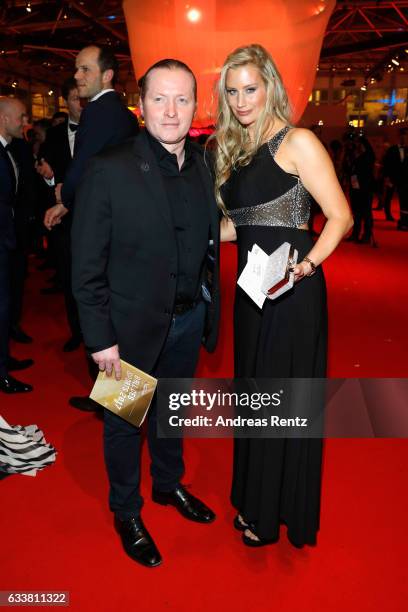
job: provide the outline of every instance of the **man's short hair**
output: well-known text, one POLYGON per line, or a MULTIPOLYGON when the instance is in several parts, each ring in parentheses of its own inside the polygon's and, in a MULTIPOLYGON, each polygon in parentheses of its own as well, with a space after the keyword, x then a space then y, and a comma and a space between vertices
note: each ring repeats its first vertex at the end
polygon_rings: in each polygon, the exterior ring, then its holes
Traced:
POLYGON ((113 70, 112 84, 115 85, 119 71, 119 65, 118 61, 111 48, 108 46, 93 45, 99 50, 99 53, 97 61, 100 69, 102 73, 107 70, 113 70))
POLYGON ((68 113, 67 113, 63 111, 58 111, 54 113, 52 117, 52 121, 53 121, 57 119, 63 119, 64 121, 68 121, 68 113))
POLYGON ((153 70, 162 68, 173 69, 180 69, 186 72, 191 75, 193 81, 193 85, 194 99, 197 100, 197 83, 196 78, 194 74, 187 64, 179 60, 170 58, 161 60, 152 65, 139 80, 140 94, 142 100, 144 100, 146 93, 148 88, 149 76, 153 70))
POLYGON ((70 92, 74 89, 77 89, 78 86, 76 81, 74 77, 69 77, 71 78, 66 79, 62 85, 61 88, 61 93, 64 100, 67 100, 70 92))

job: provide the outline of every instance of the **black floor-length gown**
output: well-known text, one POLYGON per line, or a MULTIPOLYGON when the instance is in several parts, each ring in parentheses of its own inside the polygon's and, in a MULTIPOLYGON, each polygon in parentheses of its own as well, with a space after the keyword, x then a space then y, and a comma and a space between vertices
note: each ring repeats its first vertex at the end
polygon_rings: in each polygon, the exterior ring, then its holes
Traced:
MULTIPOLYGON (((235 439, 234 444, 234 462, 231 501, 246 522, 253 523, 257 536, 271 541, 278 539, 280 523, 287 524, 289 540, 296 546, 315 543, 319 524, 322 445, 321 439, 235 439)), ((327 312, 325 282, 320 266, 315 275, 302 279, 294 288, 275 300, 266 300, 261 310, 237 285, 235 300, 234 334, 235 377, 282 378, 322 378, 326 376, 327 312)), ((259 149, 249 165, 233 171, 223 190, 223 197, 237 232, 238 256, 238 275, 246 265, 248 253, 256 242, 268 255, 287 240, 299 251, 298 262, 311 250, 313 243, 309 232, 297 228, 308 221, 311 199, 299 178, 284 171, 274 160, 277 150, 290 128, 285 127, 259 149)))

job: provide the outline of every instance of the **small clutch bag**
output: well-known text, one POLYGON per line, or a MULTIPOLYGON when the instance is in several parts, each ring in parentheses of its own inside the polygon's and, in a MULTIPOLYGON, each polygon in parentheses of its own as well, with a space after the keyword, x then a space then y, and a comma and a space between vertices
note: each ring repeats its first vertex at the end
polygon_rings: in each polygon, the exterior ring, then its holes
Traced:
POLYGON ((275 299, 293 287, 294 283, 294 274, 293 269, 297 262, 298 252, 290 243, 285 242, 269 256, 266 266, 263 281, 261 287, 261 291, 270 299, 275 299))

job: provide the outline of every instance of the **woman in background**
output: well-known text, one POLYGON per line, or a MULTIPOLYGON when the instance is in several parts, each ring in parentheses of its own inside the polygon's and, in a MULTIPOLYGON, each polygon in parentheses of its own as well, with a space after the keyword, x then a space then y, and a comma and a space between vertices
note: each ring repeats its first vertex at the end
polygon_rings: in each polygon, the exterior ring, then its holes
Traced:
MULTIPOLYGON (((262 310, 237 286, 234 316, 235 377, 284 378, 299 377, 310 378, 326 376, 327 330, 326 292, 321 264, 334 250, 352 225, 352 219, 347 202, 340 187, 328 153, 311 131, 291 127, 288 99, 279 73, 270 55, 259 44, 236 49, 227 58, 222 69, 219 84, 219 102, 215 157, 216 195, 224 216, 221 226, 221 240, 238 240, 238 275, 247 264, 247 254, 256 242, 268 255, 286 241, 298 250, 299 256, 295 271, 296 286, 274 301, 266 300, 262 310), (311 197, 319 204, 327 220, 319 239, 313 244, 308 228, 311 197)), ((278 540, 280 523, 287 524, 289 540, 297 547, 315 543, 319 522, 322 440, 316 439, 235 439, 231 500, 238 513, 234 521, 235 527, 243 532, 243 542, 250 546, 260 546, 278 540)))

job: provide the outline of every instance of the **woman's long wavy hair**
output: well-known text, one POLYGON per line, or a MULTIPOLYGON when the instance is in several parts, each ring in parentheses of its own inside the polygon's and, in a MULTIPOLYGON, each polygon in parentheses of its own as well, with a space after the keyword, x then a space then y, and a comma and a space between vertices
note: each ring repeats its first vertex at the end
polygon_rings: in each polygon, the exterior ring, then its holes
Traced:
POLYGON ((216 141, 215 162, 215 189, 217 202, 223 213, 227 213, 221 194, 221 187, 228 179, 234 167, 248 165, 258 149, 267 139, 268 135, 273 127, 274 119, 278 118, 290 125, 290 107, 287 94, 279 72, 271 56, 261 45, 253 44, 248 46, 238 48, 229 54, 221 70, 220 78, 217 86, 218 94, 217 128, 214 137, 216 141), (248 136, 248 132, 233 115, 227 100, 226 81, 228 70, 238 68, 250 64, 255 66, 259 71, 266 88, 266 104, 256 122, 253 141, 251 142, 248 136))

